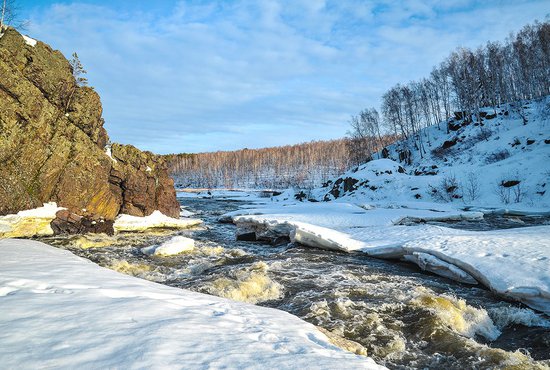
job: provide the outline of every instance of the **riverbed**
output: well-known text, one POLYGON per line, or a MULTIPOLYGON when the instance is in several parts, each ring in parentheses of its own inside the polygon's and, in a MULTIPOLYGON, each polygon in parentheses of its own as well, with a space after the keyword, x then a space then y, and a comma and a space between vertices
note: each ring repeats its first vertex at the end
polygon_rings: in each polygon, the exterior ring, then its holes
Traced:
MULTIPOLYGON (((115 237, 93 236, 50 237, 41 239, 47 243, 68 249, 103 266, 160 283, 284 310, 340 336, 356 342, 379 363, 394 369, 421 368, 498 368, 517 365, 521 368, 548 368, 550 355, 550 319, 518 303, 505 301, 482 287, 466 285, 420 271, 413 264, 375 259, 360 253, 342 253, 311 248, 287 242, 275 246, 259 242, 235 241, 235 226, 217 222, 220 215, 246 206, 246 202, 223 199, 186 198, 181 201, 186 209, 205 221, 202 228, 177 233, 197 240, 195 249, 176 256, 152 257, 141 252, 141 248, 166 241, 174 236, 173 232, 121 234, 115 237)), ((480 222, 461 222, 445 226, 478 230, 524 226, 547 221, 536 218, 491 216, 480 222)))

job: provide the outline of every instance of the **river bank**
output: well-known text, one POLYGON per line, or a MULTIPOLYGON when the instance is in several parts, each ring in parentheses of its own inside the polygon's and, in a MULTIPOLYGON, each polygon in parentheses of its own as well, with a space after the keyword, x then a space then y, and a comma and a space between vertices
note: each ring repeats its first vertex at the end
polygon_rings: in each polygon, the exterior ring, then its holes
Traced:
POLYGON ((221 215, 239 209, 257 207, 259 203, 271 203, 270 198, 254 197, 241 193, 233 193, 220 199, 185 198, 180 200, 185 207, 184 213, 203 220, 204 228, 177 233, 195 239, 195 248, 176 256, 152 257, 141 252, 142 248, 170 241, 174 234, 124 234, 108 240, 95 236, 52 237, 43 240, 70 250, 99 264, 122 272, 168 285, 253 303, 289 312, 305 320, 358 343, 378 362, 390 368, 445 367, 451 368, 496 367, 514 363, 523 368, 544 368, 550 335, 548 318, 516 303, 506 301, 480 286, 470 286, 426 273, 408 263, 387 261, 371 258, 361 253, 344 253, 310 248, 291 243, 274 246, 264 242, 235 241, 236 226, 217 222, 221 215))

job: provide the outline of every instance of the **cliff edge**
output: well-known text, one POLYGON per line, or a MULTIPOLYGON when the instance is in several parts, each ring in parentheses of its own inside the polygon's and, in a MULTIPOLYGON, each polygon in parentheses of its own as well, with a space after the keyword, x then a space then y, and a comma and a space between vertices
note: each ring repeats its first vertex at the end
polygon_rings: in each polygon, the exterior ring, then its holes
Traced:
POLYGON ((54 202, 68 210, 58 213, 58 218, 51 224, 56 232, 108 231, 112 228, 112 220, 121 213, 139 216, 146 216, 157 210, 171 217, 179 217, 179 208, 172 180, 169 176, 164 162, 160 157, 148 152, 142 152, 133 146, 116 144, 108 145, 109 139, 103 126, 102 109, 99 95, 90 87, 78 86, 69 63, 63 55, 46 44, 23 36, 13 29, 8 27, 0 36, 0 215, 15 213, 21 210, 38 207, 47 202, 54 202))

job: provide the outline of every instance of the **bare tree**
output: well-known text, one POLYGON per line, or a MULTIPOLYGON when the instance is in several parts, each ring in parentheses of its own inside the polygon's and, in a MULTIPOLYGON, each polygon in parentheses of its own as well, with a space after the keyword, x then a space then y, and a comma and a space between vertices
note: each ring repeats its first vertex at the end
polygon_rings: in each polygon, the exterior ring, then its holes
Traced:
POLYGON ((6 27, 11 26, 18 29, 25 29, 28 25, 28 20, 21 20, 19 17, 19 7, 17 4, 16 0, 0 0, 2 5, 0 16, 0 31, 6 27))
POLYGON ((381 144, 380 121, 380 117, 378 111, 374 108, 362 110, 357 116, 352 116, 350 123, 350 129, 348 132, 350 139, 349 143, 351 146, 350 150, 352 158, 352 162, 359 164, 366 162, 371 159, 373 154, 379 149, 381 144))

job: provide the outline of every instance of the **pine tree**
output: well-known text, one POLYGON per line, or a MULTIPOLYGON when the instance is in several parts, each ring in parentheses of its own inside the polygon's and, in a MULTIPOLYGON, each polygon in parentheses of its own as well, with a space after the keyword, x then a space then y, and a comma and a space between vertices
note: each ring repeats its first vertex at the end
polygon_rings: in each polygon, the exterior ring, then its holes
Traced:
POLYGON ((86 77, 82 76, 88 72, 83 68, 83 67, 76 52, 72 53, 72 58, 69 62, 72 70, 72 72, 77 84, 80 87, 89 85, 88 84, 88 80, 86 77))

